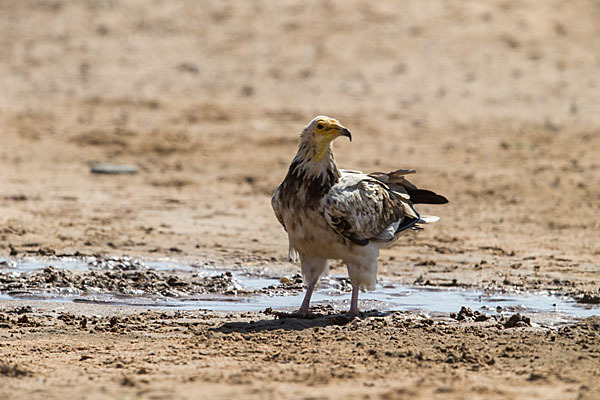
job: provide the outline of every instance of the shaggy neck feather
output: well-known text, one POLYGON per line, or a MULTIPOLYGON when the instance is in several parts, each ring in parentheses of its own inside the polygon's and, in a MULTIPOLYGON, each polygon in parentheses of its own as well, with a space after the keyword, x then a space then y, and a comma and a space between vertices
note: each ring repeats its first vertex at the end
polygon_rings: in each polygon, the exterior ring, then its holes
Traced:
POLYGON ((336 164, 331 148, 331 143, 319 154, 311 137, 306 138, 303 134, 298 151, 293 161, 294 170, 290 172, 297 176, 303 176, 313 178, 320 178, 324 186, 328 183, 332 185, 336 182, 327 182, 333 177, 335 181, 341 176, 336 164))

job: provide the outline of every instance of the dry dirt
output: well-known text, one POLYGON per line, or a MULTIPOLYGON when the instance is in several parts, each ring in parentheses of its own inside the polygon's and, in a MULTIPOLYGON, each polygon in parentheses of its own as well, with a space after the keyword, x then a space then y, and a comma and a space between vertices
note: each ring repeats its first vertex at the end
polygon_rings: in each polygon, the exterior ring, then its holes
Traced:
MULTIPOLYGON (((368 170, 418 169, 414 182, 448 196, 451 204, 420 209, 441 217, 441 222, 403 238, 399 246, 382 253, 380 274, 407 283, 556 291, 576 296, 598 296, 600 281, 600 5, 595 0, 555 1, 301 1, 118 1, 4 0, 0 6, 0 256, 87 254, 194 260, 224 266, 269 264, 290 271, 296 268, 286 260, 287 240, 270 209, 270 196, 294 154, 299 131, 316 114, 335 116, 353 132, 353 142, 337 141, 333 147, 340 167, 368 170), (136 175, 95 175, 89 169, 96 162, 136 165, 136 175)), ((76 305, 62 315, 43 302, 19 314, 19 304, 0 303, 0 398, 340 398, 530 398, 600 398, 599 325, 596 317, 559 330, 448 320, 428 321, 414 314, 364 315, 362 320, 347 321, 340 315, 302 321, 260 314, 226 315, 205 312, 157 313, 76 305)), ((334 264, 333 273, 344 274, 344 266, 334 264)))
POLYGON ((228 316, 199 311, 189 312, 139 312, 125 315, 119 310, 102 310, 109 315, 96 315, 98 310, 78 307, 76 312, 6 307, 0 315, 1 338, 0 395, 7 398, 190 398, 305 398, 462 399, 466 398, 499 399, 512 398, 597 399, 599 391, 600 320, 597 316, 555 331, 527 328, 505 328, 495 323, 468 323, 426 319, 408 314, 368 315, 352 320, 338 314, 309 320, 279 319, 257 313, 228 316))

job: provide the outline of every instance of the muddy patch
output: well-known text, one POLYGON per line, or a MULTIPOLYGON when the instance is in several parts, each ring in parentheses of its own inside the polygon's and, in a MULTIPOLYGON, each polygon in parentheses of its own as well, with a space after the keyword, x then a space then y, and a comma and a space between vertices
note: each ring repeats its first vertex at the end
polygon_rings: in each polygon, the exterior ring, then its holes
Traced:
MULTIPOLYGON (((289 319, 302 301, 304 290, 302 278, 299 274, 285 276, 268 266, 260 268, 235 265, 229 271, 206 264, 187 264, 170 261, 146 261, 124 257, 98 257, 72 258, 18 258, 4 260, 0 267, 0 297, 7 299, 25 299, 172 309, 187 310, 205 309, 214 311, 239 312, 270 310, 281 319, 289 319)), ((577 318, 596 315, 600 312, 596 304, 580 304, 572 298, 555 293, 534 293, 510 291, 483 291, 453 287, 443 288, 404 285, 398 282, 381 280, 374 291, 360 293, 360 307, 364 310, 378 310, 382 312, 409 311, 450 318, 460 321, 485 322, 489 320, 505 327, 531 326, 532 322, 544 325, 562 324, 577 318), (513 314, 519 315, 519 320, 511 320, 513 314)), ((318 317, 322 311, 340 314, 348 309, 351 286, 347 276, 329 276, 323 278, 313 296, 313 316, 318 317)))
POLYGON ((151 270, 103 270, 82 272, 59 269, 49 266, 42 270, 24 274, 0 273, 0 291, 11 296, 21 296, 30 294, 41 293, 61 295, 82 295, 88 293, 99 293, 128 296, 145 295, 156 295, 176 298, 191 294, 219 293, 224 294, 240 294, 247 293, 232 279, 232 274, 227 272, 214 276, 201 276, 192 273, 186 276, 151 270))

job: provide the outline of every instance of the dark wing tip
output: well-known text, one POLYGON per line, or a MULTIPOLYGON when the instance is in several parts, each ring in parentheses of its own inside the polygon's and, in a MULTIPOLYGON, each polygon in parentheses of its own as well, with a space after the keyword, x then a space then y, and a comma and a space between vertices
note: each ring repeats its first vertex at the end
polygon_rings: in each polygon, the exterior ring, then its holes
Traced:
POLYGON ((447 198, 432 191, 423 189, 417 189, 415 190, 409 190, 408 193, 410 197, 411 202, 415 204, 445 204, 449 202, 447 198))

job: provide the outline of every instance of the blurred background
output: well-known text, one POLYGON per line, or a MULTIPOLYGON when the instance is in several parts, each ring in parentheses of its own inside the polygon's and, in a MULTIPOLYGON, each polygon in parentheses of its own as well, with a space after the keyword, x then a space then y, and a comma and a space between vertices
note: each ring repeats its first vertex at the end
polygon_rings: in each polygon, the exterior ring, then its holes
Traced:
MULTIPOLYGON (((406 244, 454 262, 458 256, 468 263, 490 256, 508 264, 527 257, 563 257, 581 266, 597 267, 600 191, 600 2, 592 0, 558 1, 515 0, 497 1, 297 1, 3 0, 0 7, 0 251, 110 252, 160 256, 172 253, 214 259, 285 259, 287 241, 270 208, 270 194, 283 177, 296 150, 297 137, 303 126, 318 113, 336 117, 353 132, 354 142, 336 141, 334 148, 339 166, 369 171, 414 168, 419 172, 412 181, 446 195, 452 204, 427 210, 443 217, 436 227, 406 240, 406 244), (125 176, 91 175, 90 164, 97 162, 134 165, 139 173, 125 176)), ((404 255, 402 248, 390 252, 404 255)))

